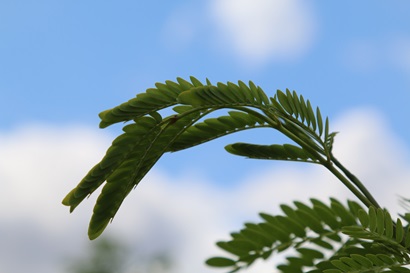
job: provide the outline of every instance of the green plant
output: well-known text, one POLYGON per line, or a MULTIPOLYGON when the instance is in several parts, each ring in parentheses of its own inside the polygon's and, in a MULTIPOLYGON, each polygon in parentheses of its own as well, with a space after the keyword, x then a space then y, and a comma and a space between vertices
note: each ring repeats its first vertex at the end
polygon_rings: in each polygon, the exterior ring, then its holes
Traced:
POLYGON ((180 78, 175 82, 156 83, 155 87, 112 109, 100 113, 100 127, 104 128, 118 122, 129 122, 123 129, 124 133, 115 139, 104 157, 64 199, 63 204, 69 206, 71 212, 89 195, 106 182, 97 200, 89 228, 89 239, 95 239, 101 234, 116 213, 125 197, 141 180, 164 153, 180 151, 229 134, 244 130, 266 127, 276 130, 289 138, 292 144, 261 145, 245 143, 236 143, 226 146, 227 151, 236 155, 259 159, 296 161, 322 165, 332 173, 355 195, 366 208, 353 201, 348 201, 345 205, 333 198, 328 205, 312 198, 310 205, 295 201, 292 206, 282 205, 283 215, 260 214, 262 221, 258 223, 247 223, 242 230, 231 234, 231 240, 217 243, 219 247, 228 252, 228 257, 215 257, 208 260, 207 265, 226 268, 232 273, 250 265, 257 259, 266 259, 273 254, 290 248, 296 251, 295 256, 286 258, 287 262, 277 268, 282 272, 410 272, 406 267, 409 263, 410 234, 408 224, 404 225, 400 219, 393 220, 387 210, 383 210, 363 184, 334 157, 332 149, 336 133, 330 131, 329 120, 322 117, 319 108, 314 109, 309 101, 291 91, 277 91, 274 97, 268 97, 261 88, 250 82, 246 84, 242 82, 213 85, 207 80, 205 85, 191 76, 190 82, 180 78), (231 110, 216 118, 206 118, 207 115, 223 109, 231 110), (161 109, 172 107, 174 113, 164 118, 160 115, 161 109))

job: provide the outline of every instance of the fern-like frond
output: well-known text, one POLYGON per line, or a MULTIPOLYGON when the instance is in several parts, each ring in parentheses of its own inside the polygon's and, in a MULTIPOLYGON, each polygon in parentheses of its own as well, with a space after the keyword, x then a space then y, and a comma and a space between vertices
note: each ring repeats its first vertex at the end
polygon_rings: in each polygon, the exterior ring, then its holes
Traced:
POLYGON ((409 272, 407 268, 409 264, 408 249, 400 244, 404 242, 407 235, 402 232, 393 232, 393 227, 402 228, 401 222, 392 223, 390 216, 386 211, 371 208, 368 215, 358 203, 348 200, 348 206, 343 205, 335 199, 331 199, 331 204, 327 205, 317 199, 311 199, 311 206, 300 202, 294 202, 294 207, 286 205, 281 205, 284 215, 272 215, 261 213, 263 221, 257 224, 247 223, 239 233, 233 233, 231 241, 217 242, 218 246, 229 253, 231 257, 215 257, 208 260, 208 264, 212 266, 224 267, 233 272, 249 266, 257 259, 265 259, 275 253, 281 252, 292 246, 297 251, 297 255, 287 257, 285 263, 277 266, 280 272, 288 273, 295 272, 324 273, 357 272, 409 272), (329 257, 329 251, 334 253, 329 257), (343 234, 349 235, 347 239, 343 234))
POLYGON ((197 123, 190 127, 169 147, 169 151, 173 152, 189 148, 212 140, 233 133, 249 129, 269 127, 266 122, 258 117, 245 112, 235 111, 229 111, 227 116, 221 116, 217 118, 209 118, 200 123, 197 123))
MULTIPOLYGON (((63 200, 63 204, 69 206, 71 212, 88 196, 101 186, 102 190, 97 200, 89 226, 89 237, 93 239, 99 236, 114 217, 127 195, 138 184, 164 153, 186 149, 232 133, 249 129, 268 127, 276 130, 288 137, 296 145, 286 144, 261 145, 244 143, 236 143, 226 146, 227 152, 249 158, 294 161, 321 164, 329 170, 370 209, 366 211, 357 203, 349 200, 346 206, 331 197, 329 205, 313 198, 309 204, 294 202, 292 206, 281 205, 282 215, 260 213, 261 221, 257 223, 246 223, 243 229, 231 234, 231 240, 216 243, 220 248, 228 252, 229 257, 213 257, 206 262, 211 266, 227 268, 232 273, 249 266, 259 259, 268 259, 271 255, 293 248, 297 254, 287 257, 285 262, 277 267, 281 272, 335 273, 344 272, 409 272, 410 256, 410 224, 404 226, 400 219, 393 221, 389 213, 381 208, 360 181, 343 166, 332 154, 333 143, 336 133, 330 131, 329 118, 323 118, 319 108, 313 108, 310 102, 294 91, 278 91, 274 97, 268 98, 262 89, 252 82, 224 83, 211 84, 208 79, 205 85, 192 76, 189 81, 179 78, 174 82, 156 83, 155 87, 118 106, 100 113, 101 128, 120 122, 131 122, 123 127, 124 133, 115 139, 103 158, 63 200), (228 109, 228 115, 206 118, 208 114, 221 110, 228 109), (172 114, 163 118, 161 110, 169 107, 173 110, 172 114)), ((403 219, 410 223, 410 214, 404 214, 403 219)))
POLYGON ((333 141, 336 134, 329 132, 329 122, 328 118, 324 119, 318 107, 314 110, 309 100, 305 100, 301 94, 299 97, 295 91, 291 92, 288 89, 284 92, 278 90, 274 97, 270 98, 274 111, 284 128, 296 135, 309 146, 315 147, 315 150, 324 156, 329 159, 332 149, 333 141))
POLYGON ((140 93, 134 98, 112 109, 101 112, 99 115, 101 119, 100 128, 104 128, 119 122, 129 121, 148 114, 156 112, 160 110, 177 104, 177 99, 181 92, 197 87, 203 86, 202 82, 191 76, 191 83, 181 78, 177 78, 177 82, 167 81, 164 83, 155 83, 156 88, 148 88, 145 93, 140 93))
POLYGON ((259 159, 279 160, 296 161, 302 162, 319 163, 316 159, 307 152, 301 148, 290 144, 278 145, 279 144, 269 145, 259 145, 244 143, 236 143, 225 146, 225 150, 234 155, 244 156, 248 158, 259 159))
POLYGON ((327 261, 325 253, 331 251, 336 251, 336 245, 344 246, 346 243, 342 237, 341 231, 343 226, 352 224, 351 219, 358 223, 356 216, 357 210, 361 206, 355 202, 349 201, 348 207, 344 206, 335 199, 331 199, 331 205, 327 205, 317 199, 311 199, 311 206, 300 202, 294 202, 294 206, 280 205, 284 215, 272 215, 265 213, 260 214, 263 221, 256 223, 247 223, 243 229, 238 232, 231 234, 231 240, 218 242, 217 246, 229 253, 229 257, 215 257, 208 260, 207 264, 211 266, 225 267, 230 272, 248 267, 258 259, 266 259, 273 254, 281 252, 293 247, 300 255, 293 257, 288 257, 287 263, 279 265, 278 268, 281 272, 306 272, 306 270, 314 270, 316 265, 320 263, 326 268, 330 267, 334 269, 336 268, 329 263, 325 267, 322 262, 327 261))
POLYGON ((253 106, 259 108, 267 108, 270 104, 269 99, 260 87, 255 86, 251 81, 249 87, 240 81, 236 84, 229 82, 227 84, 219 83, 215 86, 205 86, 194 88, 182 93, 178 97, 178 102, 182 104, 187 104, 196 107, 204 107, 223 108, 227 107, 229 108, 237 106, 253 106))
POLYGON ((339 259, 330 261, 337 269, 327 269, 322 272, 325 273, 358 273, 381 272, 410 272, 410 270, 406 267, 410 264, 407 262, 403 263, 395 258, 385 254, 369 254, 363 255, 353 254, 348 257, 343 257, 339 259))
POLYGON ((90 194, 105 181, 108 181, 104 186, 95 206, 93 212, 89 228, 89 237, 93 239, 99 236, 117 212, 124 199, 132 189, 137 185, 156 162, 167 150, 169 145, 191 124, 201 117, 201 113, 197 112, 193 112, 175 120, 170 119, 160 122, 152 117, 141 117, 136 119, 134 124, 129 125, 124 128, 126 133, 116 139, 101 162, 95 166, 85 178, 80 183, 62 202, 66 205, 71 206, 72 211, 86 196, 90 194), (140 126, 148 122, 149 126, 140 126))
MULTIPOLYGON (((263 145, 236 143, 225 147, 231 153, 252 158, 308 162, 321 164, 328 168, 366 204, 367 199, 332 165, 331 149, 335 133, 330 133, 328 118, 324 121, 318 108, 314 111, 309 101, 288 90, 284 93, 279 90, 275 97, 269 99, 262 89, 250 81, 248 85, 241 81, 236 84, 230 82, 213 85, 208 79, 205 85, 192 76, 189 81, 179 78, 174 82, 156 83, 155 87, 112 109, 102 112, 100 127, 104 128, 118 122, 131 122, 123 128, 124 133, 115 139, 104 157, 64 199, 62 203, 70 207, 71 212, 88 196, 101 186, 103 188, 95 206, 89 229, 89 238, 96 238, 113 218, 127 195, 142 179, 151 168, 164 153, 178 151, 236 132, 253 128, 268 127, 279 131, 291 139, 296 145, 285 144, 263 145), (206 115, 222 109, 229 109, 228 115, 204 119, 206 115), (163 118, 160 111, 171 106, 174 113, 163 118)), ((325 214, 333 214, 319 206, 312 211, 306 211, 299 208, 297 219, 287 218, 283 221, 301 221, 314 231, 323 231, 317 221, 321 217, 315 210, 325 214), (316 214, 316 218, 311 217, 316 214)), ((343 214, 343 209, 333 202, 332 210, 339 209, 342 221, 349 219, 354 223, 348 213, 343 214)), ((326 242, 316 239, 315 244, 326 246, 326 242)), ((325 220, 331 226, 335 224, 331 217, 325 220)), ((340 164, 335 165, 340 168, 340 164)))
POLYGON ((102 160, 97 165, 93 167, 77 186, 63 199, 63 204, 69 206, 71 213, 81 202, 81 201, 92 193, 105 181, 112 175, 121 170, 121 165, 125 166, 129 165, 129 161, 137 160, 135 157, 135 151, 139 151, 139 148, 146 146, 151 134, 157 134, 160 129, 158 120, 151 117, 141 117, 135 120, 135 123, 128 125, 123 128, 124 133, 115 139, 102 160))
POLYGON ((212 85, 208 80, 206 86, 191 76, 191 83, 179 77, 176 82, 170 81, 156 84, 156 88, 152 88, 130 100, 112 109, 100 113, 101 120, 100 127, 104 128, 114 123, 133 120, 134 122, 124 127, 124 134, 115 139, 104 157, 64 199, 62 203, 70 207, 70 211, 74 210, 84 199, 106 182, 94 208, 89 230, 89 237, 93 239, 100 235, 107 225, 111 221, 127 195, 141 180, 162 155, 163 153, 187 148, 233 132, 246 129, 266 126, 267 118, 257 112, 242 106, 247 106, 259 108, 268 107, 269 101, 266 95, 260 88, 251 83, 247 86, 243 82, 212 85), (228 116, 206 120, 202 123, 194 124, 200 119, 209 113, 221 108, 231 108, 244 111, 231 111, 228 116), (174 105, 175 114, 163 118, 158 111, 174 105))
POLYGON ((215 257, 208 260, 208 265, 227 268, 231 273, 250 266, 258 259, 266 259, 273 254, 292 248, 296 250, 296 255, 286 257, 286 262, 276 267, 283 273, 301 272, 316 273, 335 273, 348 272, 352 273, 389 272, 409 272, 410 260, 409 255, 410 239, 410 231, 404 230, 400 218, 394 223, 386 210, 370 208, 366 213, 359 204, 353 201, 348 201, 347 207, 335 199, 331 198, 330 206, 316 199, 311 199, 311 205, 295 201, 294 206, 280 205, 284 215, 272 215, 264 213, 259 214, 264 221, 257 223, 247 223, 243 229, 238 232, 231 234, 231 240, 216 243, 219 247, 229 253, 229 257, 215 257))
POLYGON ((370 207, 368 211, 360 210, 358 216, 362 226, 345 226, 341 232, 359 240, 367 241, 371 240, 384 248, 386 252, 395 255, 396 258, 402 260, 410 261, 409 253, 410 241, 410 231, 404 228, 400 219, 393 221, 388 211, 378 208, 370 207))
POLYGON ((305 100, 302 95, 298 96, 298 95, 295 91, 291 92, 287 89, 285 93, 279 90, 277 92, 275 96, 271 100, 272 103, 279 112, 289 115, 300 121, 313 131, 317 131, 319 136, 322 136, 324 129, 323 119, 320 111, 318 107, 314 110, 309 100, 305 100))

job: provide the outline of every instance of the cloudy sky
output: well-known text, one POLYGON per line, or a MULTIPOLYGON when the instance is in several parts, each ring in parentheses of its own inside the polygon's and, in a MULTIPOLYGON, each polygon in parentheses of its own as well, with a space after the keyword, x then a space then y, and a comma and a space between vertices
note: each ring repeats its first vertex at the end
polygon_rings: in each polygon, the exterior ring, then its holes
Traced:
MULTIPOLYGON (((192 75, 201 80, 222 81, 252 80, 272 96, 277 89, 293 89, 320 107, 322 114, 330 116, 332 130, 339 132, 335 144, 335 155, 369 187, 381 204, 396 212, 401 210, 397 203, 397 193, 410 198, 410 129, 407 118, 410 95, 410 1, 308 1, 294 0, 124 1, 40 1, 1 0, 0 8, 0 272, 21 272, 67 273, 65 259, 69 257, 85 257, 90 244, 86 234, 95 196, 87 200, 71 215, 60 203, 64 196, 102 156, 121 127, 98 130, 98 113, 123 102, 159 82, 192 75)), ((142 249, 147 253, 171 252, 175 272, 219 272, 204 266, 203 261, 219 251, 213 246, 215 241, 228 238, 229 232, 239 229, 244 221, 257 221, 257 211, 277 213, 279 204, 316 197, 326 201, 329 196, 354 198, 323 168, 290 163, 255 161, 235 157, 224 152, 223 145, 238 141, 251 141, 261 143, 283 143, 283 138, 267 129, 232 136, 186 151, 164 156, 126 201, 115 219, 102 236, 118 238, 135 249, 130 252, 129 263, 117 273, 132 273, 142 249)), ((254 266, 248 272, 274 272, 271 262, 254 266)))

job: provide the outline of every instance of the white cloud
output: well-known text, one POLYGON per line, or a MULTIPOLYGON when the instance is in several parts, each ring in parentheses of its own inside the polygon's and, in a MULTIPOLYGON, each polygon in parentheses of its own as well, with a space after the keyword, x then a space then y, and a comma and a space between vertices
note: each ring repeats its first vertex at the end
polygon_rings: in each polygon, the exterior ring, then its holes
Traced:
POLYGON ((258 65, 265 64, 273 60, 287 61, 297 59, 304 55, 311 47, 315 36, 316 28, 316 23, 311 8, 307 2, 296 0, 215 0, 211 2, 210 12, 211 17, 215 23, 219 35, 215 41, 222 41, 221 45, 225 53, 233 53, 241 59, 253 65, 258 65))
MULTIPOLYGON (((55 263, 47 261, 51 259, 58 259, 63 252, 65 248, 76 247, 80 245, 81 240, 71 239, 69 230, 78 230, 78 225, 71 221, 66 209, 61 204, 61 200, 72 185, 73 181, 79 181, 83 175, 102 155, 103 149, 109 144, 108 140, 90 129, 78 127, 56 128, 36 124, 21 128, 9 133, 0 133, 0 182, 2 189, 0 193, 0 215, 1 219, 0 230, 0 267, 3 272, 25 272, 32 271, 50 273, 59 272, 55 267, 55 263), (27 261, 21 264, 21 260, 27 261)), ((88 216, 84 214, 77 214, 77 220, 86 221, 88 216)))
POLYGON ((315 39, 317 29, 316 20, 310 5, 304 1, 298 0, 215 0, 207 2, 205 7, 198 4, 186 4, 170 12, 169 16, 165 21, 161 34, 161 42, 163 46, 174 51, 180 52, 190 47, 195 43, 201 46, 205 45, 222 53, 236 59, 247 67, 257 67, 275 61, 294 61, 303 56, 311 47, 315 39))
MULTIPOLYGON (((262 169, 255 173, 244 174, 243 181, 234 189, 221 188, 191 173, 177 177, 154 169, 128 197, 116 217, 103 236, 114 235, 146 252, 170 251, 175 261, 175 272, 212 272, 202 262, 212 255, 220 253, 214 246, 215 241, 228 238, 229 232, 239 229, 243 222, 256 220, 257 212, 278 213, 278 204, 315 197, 325 200, 331 195, 340 199, 353 196, 324 169, 318 166, 304 167, 298 163, 278 164, 273 162, 270 170, 262 169)), ((61 205, 61 199, 103 154, 110 141, 100 132, 78 127, 56 128, 36 125, 5 133, 0 133, 0 179, 2 187, 0 194, 0 216, 2 220, 0 227, 0 268, 2 272, 61 272, 60 263, 64 256, 83 255, 87 244, 86 230, 95 197, 82 203, 73 214, 68 214, 68 210, 61 205)), ((349 112, 333 124, 334 129, 341 132, 336 138, 335 153, 369 188, 380 202, 394 211, 399 209, 396 195, 410 192, 408 147, 394 135, 381 115, 374 111, 367 109, 349 112)), ((247 272, 272 271, 272 263, 259 263, 247 272)))

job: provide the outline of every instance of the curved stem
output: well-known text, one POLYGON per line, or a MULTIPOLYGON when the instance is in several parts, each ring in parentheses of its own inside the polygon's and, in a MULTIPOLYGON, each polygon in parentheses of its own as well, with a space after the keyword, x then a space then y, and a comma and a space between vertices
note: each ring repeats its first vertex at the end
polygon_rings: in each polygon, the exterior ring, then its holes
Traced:
POLYGON ((373 206, 377 208, 381 208, 381 207, 372 195, 359 179, 348 170, 332 155, 331 154, 331 158, 332 160, 335 164, 354 184, 366 197, 372 204, 373 206))
POLYGON ((331 164, 326 163, 328 164, 323 165, 338 178, 352 193, 364 203, 367 207, 374 206, 375 206, 373 203, 365 194, 358 190, 358 188, 342 174, 331 164))
POLYGON ((332 156, 326 159, 322 157, 320 153, 318 152, 301 138, 297 135, 294 134, 279 123, 278 130, 285 135, 294 141, 314 156, 324 166, 338 178, 350 191, 368 207, 371 206, 380 207, 376 201, 373 197, 359 180, 352 174, 336 159, 332 156), (337 169, 333 166, 332 162, 336 163, 334 164, 347 176, 345 176, 337 169))
MULTIPOLYGON (((266 116, 256 111, 244 106, 222 106, 220 107, 213 107, 212 111, 224 108, 229 108, 242 111, 255 116, 268 123, 272 128, 277 130, 298 144, 309 153, 331 172, 360 200, 368 207, 373 206, 380 209, 380 206, 364 185, 335 158, 331 154, 326 158, 323 157, 323 151, 318 151, 319 147, 315 144, 312 148, 311 137, 304 135, 302 130, 302 134, 296 134, 289 130, 279 121, 275 115, 271 116, 265 112, 266 116), (332 161, 337 167, 336 169, 333 165, 332 161)), ((183 116, 202 108, 198 107, 180 114, 178 115, 183 116)), ((202 107, 206 109, 210 107, 202 107)))
POLYGON ((328 161, 319 155, 318 153, 302 140, 295 135, 288 131, 284 128, 282 127, 280 130, 281 132, 297 143, 304 149, 306 150, 317 158, 323 166, 324 166, 338 178, 352 193, 368 207, 373 205, 373 203, 368 199, 366 195, 359 191, 352 182, 348 179, 341 173, 328 161))
POLYGON ((278 126, 277 130, 281 132, 281 133, 285 135, 296 143, 300 145, 302 148, 306 150, 316 159, 323 165, 325 165, 327 161, 327 160, 322 157, 319 153, 301 138, 290 131, 283 126, 278 126))

